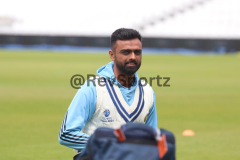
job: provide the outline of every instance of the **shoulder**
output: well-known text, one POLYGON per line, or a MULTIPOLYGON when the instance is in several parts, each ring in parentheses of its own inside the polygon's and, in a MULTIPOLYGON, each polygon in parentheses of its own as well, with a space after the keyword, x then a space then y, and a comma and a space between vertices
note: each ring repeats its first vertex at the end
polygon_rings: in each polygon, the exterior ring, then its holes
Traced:
POLYGON ((149 84, 144 80, 141 79, 140 81, 139 79, 139 83, 141 83, 141 86, 146 90, 153 91, 153 90, 150 84, 149 84))
POLYGON ((151 104, 153 103, 155 95, 151 85, 149 84, 144 80, 140 80, 139 83, 141 83, 141 85, 143 89, 144 93, 144 97, 150 100, 151 104))
POLYGON ((81 96, 79 95, 83 96, 81 95, 90 96, 96 94, 96 77, 90 77, 90 78, 86 80, 82 86, 81 85, 77 92, 78 95, 81 96))
POLYGON ((104 82, 105 78, 100 76, 93 76, 89 78, 85 83, 90 84, 90 83, 95 86, 102 82, 104 82))

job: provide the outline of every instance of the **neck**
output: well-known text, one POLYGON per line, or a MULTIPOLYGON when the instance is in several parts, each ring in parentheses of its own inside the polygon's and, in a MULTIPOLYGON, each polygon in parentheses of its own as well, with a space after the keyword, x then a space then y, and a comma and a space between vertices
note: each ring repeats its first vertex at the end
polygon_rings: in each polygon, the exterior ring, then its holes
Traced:
POLYGON ((113 73, 114 72, 116 79, 117 77, 118 83, 119 81, 121 85, 127 88, 130 88, 131 87, 135 77, 134 78, 134 73, 133 75, 129 75, 125 74, 118 70, 116 66, 115 65, 114 63, 113 73))

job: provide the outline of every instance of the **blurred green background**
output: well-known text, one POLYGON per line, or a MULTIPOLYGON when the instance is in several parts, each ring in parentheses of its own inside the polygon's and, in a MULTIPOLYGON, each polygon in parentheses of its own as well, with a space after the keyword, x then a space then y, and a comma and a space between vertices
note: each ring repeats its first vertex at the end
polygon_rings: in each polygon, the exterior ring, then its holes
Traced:
MULTIPOLYGON (((153 88, 156 95, 158 119, 158 126, 170 130, 175 134, 177 142, 177 160, 211 160, 240 159, 239 147, 240 141, 240 115, 240 55, 226 55, 216 56, 204 55, 192 56, 170 55, 145 55, 143 57, 141 69, 137 72, 139 76, 152 77, 159 75, 162 77, 170 77, 170 87, 159 87, 153 81, 153 88), (195 132, 195 136, 191 137, 183 137, 182 132, 186 129, 191 129, 195 132)), ((1 130, 0 157, 4 160, 26 160, 30 159, 41 160, 51 160, 56 159, 61 160, 72 159, 74 154, 72 149, 62 146, 58 142, 58 133, 65 113, 68 107, 77 91, 71 87, 70 82, 71 77, 76 74, 84 75, 86 79, 87 74, 96 74, 96 70, 110 61, 108 54, 82 54, 58 52, 24 51, 8 51, 0 50, 0 120, 1 130)))

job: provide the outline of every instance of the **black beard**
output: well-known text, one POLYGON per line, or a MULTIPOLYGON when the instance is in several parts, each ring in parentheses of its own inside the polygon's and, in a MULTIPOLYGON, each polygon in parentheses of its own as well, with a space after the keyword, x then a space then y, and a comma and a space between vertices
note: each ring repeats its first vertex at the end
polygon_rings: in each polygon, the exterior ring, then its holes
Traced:
POLYGON ((116 67, 123 73, 127 75, 132 75, 136 72, 138 72, 136 71, 140 68, 141 64, 140 62, 139 64, 135 61, 128 61, 124 63, 124 66, 121 64, 117 62, 117 60, 114 62, 116 63, 116 67), (134 66, 127 66, 128 63, 133 63, 136 65, 134 66))

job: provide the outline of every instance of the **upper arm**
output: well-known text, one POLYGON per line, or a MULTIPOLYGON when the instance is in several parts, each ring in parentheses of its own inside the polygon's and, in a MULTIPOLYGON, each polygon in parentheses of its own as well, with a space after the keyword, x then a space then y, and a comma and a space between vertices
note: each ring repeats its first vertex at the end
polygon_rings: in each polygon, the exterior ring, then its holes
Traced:
POLYGON ((78 91, 72 101, 68 109, 68 117, 66 123, 67 129, 82 130, 88 120, 91 119, 92 116, 95 110, 96 98, 96 88, 92 85, 87 85, 87 83, 85 83, 78 91))
POLYGON ((157 121, 157 115, 156 104, 156 100, 154 91, 152 89, 153 95, 153 103, 151 108, 150 108, 148 117, 146 121, 146 124, 152 127, 157 128, 158 128, 157 121))
POLYGON ((68 147, 80 150, 81 150, 86 147, 85 146, 87 142, 89 136, 85 133, 81 132, 86 123, 92 116, 95 110, 96 98, 96 91, 95 86, 91 85, 84 84, 78 91, 74 97, 67 111, 63 120, 62 125, 59 132, 59 143, 68 147))

